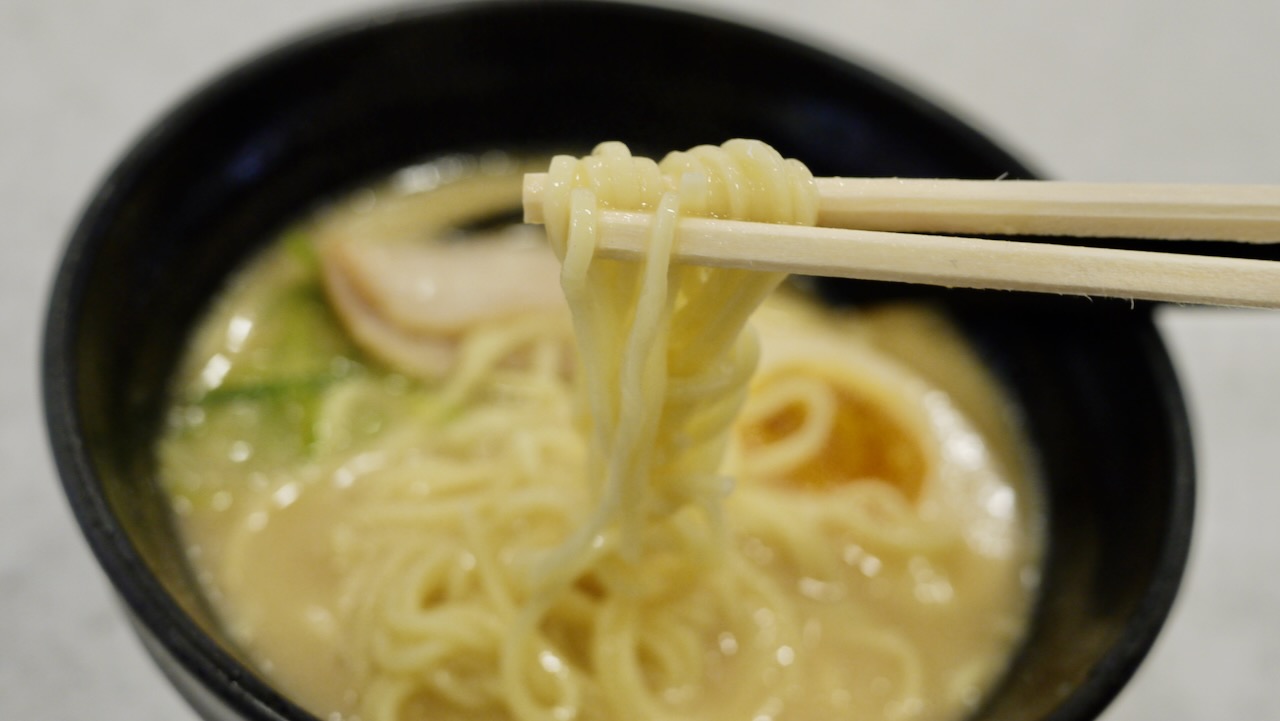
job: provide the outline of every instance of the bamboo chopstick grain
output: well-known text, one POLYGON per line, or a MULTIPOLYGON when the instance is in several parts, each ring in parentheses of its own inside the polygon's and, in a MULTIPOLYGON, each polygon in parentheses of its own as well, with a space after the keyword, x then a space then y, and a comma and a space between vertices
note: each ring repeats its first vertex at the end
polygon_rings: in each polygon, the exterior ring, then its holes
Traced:
MULTIPOLYGON (((691 218, 679 220, 673 258, 676 262, 872 280, 1247 307, 1280 308, 1280 261, 938 235, 931 233, 1129 238, 1280 243, 1280 186, 1241 186, 1104 184, 1049 181, 992 181, 819 178, 819 227, 691 218)), ((645 252, 652 215, 602 210, 599 214, 599 253, 605 257, 636 258, 645 252)), ((543 222, 544 174, 525 175, 524 206, 527 222, 543 222)))
MULTIPOLYGON (((948 234, 1095 237, 1280 243, 1280 185, 1210 185, 1091 183, 1053 181, 862 178, 816 178, 820 209, 817 225, 824 227, 948 234)), ((525 175, 524 202, 527 222, 542 222, 542 196, 545 190, 545 174, 525 175)))
POLYGON ((1092 183, 1011 180, 995 181, 861 178, 817 178, 820 201, 818 226, 947 234, 1109 237, 1180 240, 1187 239, 1268 243, 1280 242, 1280 186, 1256 185, 1207 185, 1092 183))
MULTIPOLYGON (((678 221, 674 262, 872 280, 899 281, 953 287, 1000 289, 1230 306, 1280 308, 1280 262, 998 240, 768 224, 693 218, 678 221)), ((604 257, 639 258, 646 250, 652 215, 607 211, 599 213, 599 254, 604 257)))

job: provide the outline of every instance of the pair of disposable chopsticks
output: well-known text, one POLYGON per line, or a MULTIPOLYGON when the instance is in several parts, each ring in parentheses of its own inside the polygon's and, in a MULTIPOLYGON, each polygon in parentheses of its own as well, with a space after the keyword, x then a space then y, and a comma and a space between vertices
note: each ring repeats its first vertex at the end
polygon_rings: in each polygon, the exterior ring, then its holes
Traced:
MULTIPOLYGON (((947 235, 1051 236, 1087 238, 1223 241, 1275 245, 1262 255, 1280 256, 1280 186, 1125 184, 1008 180, 985 181, 878 178, 818 178, 819 214, 817 227, 692 218, 678 221, 674 262, 873 280, 901 281, 945 286, 1029 291, 1230 306, 1280 308, 1280 261, 947 235)), ((607 257, 636 258, 645 251, 652 214, 606 211, 598 213, 599 253, 607 257)), ((525 175, 524 202, 526 222, 541 223, 546 174, 525 175)))

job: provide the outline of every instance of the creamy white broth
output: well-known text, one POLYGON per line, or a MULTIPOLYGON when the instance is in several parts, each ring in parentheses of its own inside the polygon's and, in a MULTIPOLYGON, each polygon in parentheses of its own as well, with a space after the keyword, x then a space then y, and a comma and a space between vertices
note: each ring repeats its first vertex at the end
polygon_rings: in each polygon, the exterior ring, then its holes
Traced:
MULTIPOLYGON (((753 641, 705 628, 703 676, 665 689, 681 715, 724 719, 745 684, 767 690, 762 716, 803 721, 830 717, 954 719, 972 710, 1005 668, 1028 623, 1042 544, 1037 498, 1007 401, 957 331, 928 309, 897 306, 851 312, 830 311, 786 292, 768 303, 755 317, 763 351, 751 398, 735 430, 724 467, 737 486, 724 505, 729 544, 781 589, 799 615, 797 641, 770 646, 767 666, 746 668, 742 646, 770 642, 762 630, 753 641), (763 475, 750 463, 760 444, 787 430, 789 420, 751 411, 771 382, 789 374, 836 385, 845 403, 842 423, 855 423, 866 447, 900 445, 875 462, 840 456, 841 477, 822 483, 763 475), (857 484, 883 484, 885 505, 864 493, 853 502, 877 531, 866 536, 849 525, 822 533, 821 558, 791 563, 809 539, 791 538, 787 527, 812 529, 857 484), (905 509, 922 518, 939 518, 937 536, 902 538, 882 522, 905 509), (921 476, 913 480, 858 478, 869 470, 921 476), (776 521, 767 516, 781 502, 789 514, 775 532, 776 521)), ((398 366, 346 332, 321 279, 321 245, 337 235, 405 240, 512 204, 514 169, 462 162, 424 189, 383 186, 303 223, 244 270, 210 312, 192 342, 158 458, 196 570, 222 621, 248 658, 289 695, 323 719, 365 718, 370 684, 382 682, 367 653, 355 651, 360 601, 350 598, 363 570, 351 566, 351 517, 389 500, 379 481, 423 461, 412 450, 485 413, 526 414, 529 433, 577 435, 563 353, 571 333, 559 307, 539 305, 536 332, 546 337, 501 368, 467 407, 440 414, 436 405, 451 386, 447 371, 398 366)), ((420 694, 404 706, 408 718, 510 718, 502 707, 469 707, 420 694)), ((557 441, 549 463, 565 474, 547 486, 586 509, 590 501, 573 481, 584 452, 557 441)), ((472 331, 465 328, 430 339, 452 354, 472 331)), ((476 319, 477 327, 509 321, 502 312, 476 319)), ((429 492, 405 491, 414 504, 429 504, 429 492)), ((527 245, 526 235, 482 241, 527 245)), ((499 283, 542 281, 524 277, 489 279, 499 283)))

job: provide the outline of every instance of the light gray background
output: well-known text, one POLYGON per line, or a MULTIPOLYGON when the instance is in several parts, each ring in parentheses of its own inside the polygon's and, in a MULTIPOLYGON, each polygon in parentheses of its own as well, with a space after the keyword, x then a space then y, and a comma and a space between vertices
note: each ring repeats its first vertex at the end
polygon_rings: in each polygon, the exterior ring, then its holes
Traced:
MULTIPOLYGON (((0 418, 0 717, 7 719, 181 720, 194 718, 139 650, 70 517, 51 469, 37 400, 38 334, 48 281, 70 224, 95 183, 144 126, 199 82, 266 45, 370 5, 349 0, 0 0, 0 418)), ((772 26, 873 65, 970 119, 1052 177, 1077 180, 1280 183, 1280 3, 1267 0, 708 0, 690 5, 772 26)), ((1274 462, 1280 431, 1280 313, 1170 308, 1159 317, 1188 390, 1198 444, 1201 496, 1192 567, 1170 625, 1134 682, 1105 716, 1108 721, 1280 718, 1280 487, 1274 462)))

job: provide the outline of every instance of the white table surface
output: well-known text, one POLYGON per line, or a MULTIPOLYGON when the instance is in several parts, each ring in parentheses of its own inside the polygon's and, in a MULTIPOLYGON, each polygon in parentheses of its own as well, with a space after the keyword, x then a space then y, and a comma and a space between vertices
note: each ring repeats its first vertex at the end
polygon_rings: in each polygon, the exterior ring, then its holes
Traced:
MULTIPOLYGON (((0 0, 0 324, 0 653, 0 719, 182 720, 195 718, 142 654, 71 519, 49 460, 38 399, 38 341, 44 294, 69 226, 93 186, 139 131, 199 81, 277 40, 370 5, 349 0, 0 0)), ((1080 180, 1280 183, 1280 2, 1258 0, 707 0, 696 5, 771 25, 870 64, 968 118, 1052 177, 1080 180)), ((1108 721, 1280 718, 1280 491, 1273 456, 1280 439, 1280 313, 1172 308, 1159 318, 1187 389, 1195 427, 1201 488, 1192 564, 1170 624, 1135 680, 1104 716, 1108 721)))

